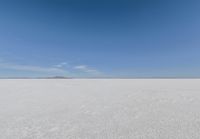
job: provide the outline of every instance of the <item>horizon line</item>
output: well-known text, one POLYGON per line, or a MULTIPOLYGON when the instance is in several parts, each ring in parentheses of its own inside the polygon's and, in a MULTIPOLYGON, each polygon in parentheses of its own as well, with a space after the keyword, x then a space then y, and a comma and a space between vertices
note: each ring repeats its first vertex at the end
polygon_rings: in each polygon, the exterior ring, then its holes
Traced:
POLYGON ((51 77, 0 77, 0 79, 200 79, 200 77, 176 77, 174 76, 168 77, 162 76, 164 77, 160 76, 162 77, 73 77, 57 76, 53 77, 55 76, 51 77))

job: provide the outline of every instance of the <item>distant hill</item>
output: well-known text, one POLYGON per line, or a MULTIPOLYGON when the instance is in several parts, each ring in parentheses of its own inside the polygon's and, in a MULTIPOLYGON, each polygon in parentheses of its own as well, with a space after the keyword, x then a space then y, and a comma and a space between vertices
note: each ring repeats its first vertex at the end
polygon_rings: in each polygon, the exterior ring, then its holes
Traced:
POLYGON ((46 79, 71 79, 71 77, 59 76, 55 76, 51 77, 46 77, 46 79))

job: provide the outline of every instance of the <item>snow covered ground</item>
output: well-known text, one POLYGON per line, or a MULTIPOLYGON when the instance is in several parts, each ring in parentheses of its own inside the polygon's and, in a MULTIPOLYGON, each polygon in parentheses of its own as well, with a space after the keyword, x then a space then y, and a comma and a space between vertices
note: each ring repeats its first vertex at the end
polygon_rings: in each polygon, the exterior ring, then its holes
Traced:
POLYGON ((200 80, 196 79, 69 79, 63 80, 39 79, 26 79, 22 80, 18 79, 14 80, 0 80, 0 139, 200 139, 200 80))

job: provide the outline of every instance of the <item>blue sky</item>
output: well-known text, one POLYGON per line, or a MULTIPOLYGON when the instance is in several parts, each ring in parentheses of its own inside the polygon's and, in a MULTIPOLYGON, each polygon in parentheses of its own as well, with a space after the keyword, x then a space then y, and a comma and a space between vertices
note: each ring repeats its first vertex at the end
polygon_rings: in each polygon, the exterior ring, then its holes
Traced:
POLYGON ((200 15, 200 2, 196 0, 109 0, 0 0, 0 77, 18 77, 57 76, 90 77, 94 76, 111 77, 200 77, 200 15))

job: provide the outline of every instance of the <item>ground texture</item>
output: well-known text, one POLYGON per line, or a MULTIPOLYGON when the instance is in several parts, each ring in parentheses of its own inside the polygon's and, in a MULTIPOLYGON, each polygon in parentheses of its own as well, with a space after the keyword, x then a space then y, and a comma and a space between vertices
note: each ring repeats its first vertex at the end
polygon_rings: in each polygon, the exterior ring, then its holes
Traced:
POLYGON ((55 80, 21 80, 0 80, 0 139, 200 139, 200 80, 196 79, 109 79, 77 79, 55 80))

